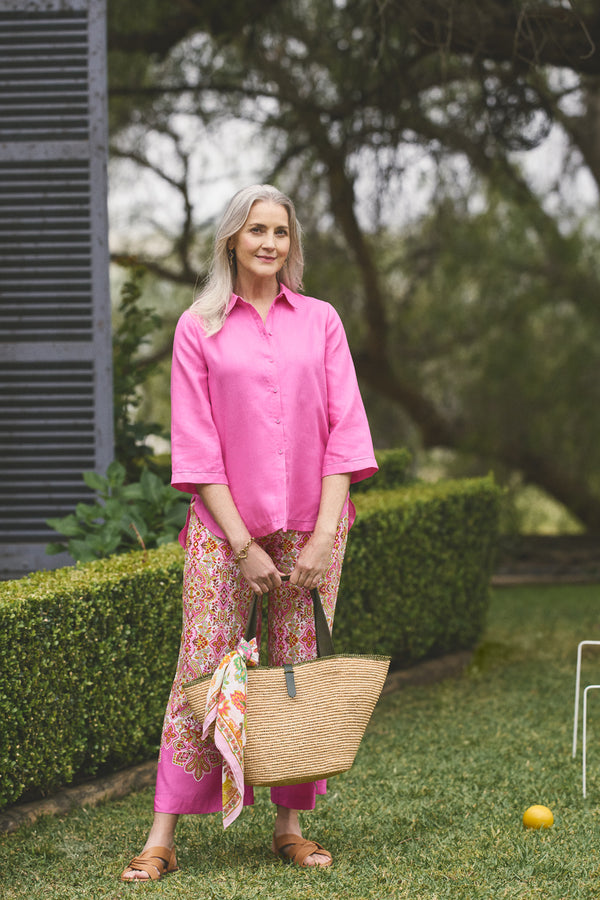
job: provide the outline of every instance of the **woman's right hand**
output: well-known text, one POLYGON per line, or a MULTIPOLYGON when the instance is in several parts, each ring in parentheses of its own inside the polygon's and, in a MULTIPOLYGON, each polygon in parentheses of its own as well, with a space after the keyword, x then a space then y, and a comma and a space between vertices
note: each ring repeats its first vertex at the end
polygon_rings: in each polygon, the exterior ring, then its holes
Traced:
POLYGON ((256 542, 252 542, 248 549, 246 558, 239 560, 240 571, 254 592, 260 595, 267 593, 281 585, 281 575, 271 558, 256 542))
POLYGON ((281 575, 270 556, 255 542, 250 540, 250 535, 235 505, 228 484, 197 484, 197 489, 202 501, 225 535, 236 557, 247 548, 247 555, 237 561, 241 572, 255 593, 263 594, 281 585, 281 575))

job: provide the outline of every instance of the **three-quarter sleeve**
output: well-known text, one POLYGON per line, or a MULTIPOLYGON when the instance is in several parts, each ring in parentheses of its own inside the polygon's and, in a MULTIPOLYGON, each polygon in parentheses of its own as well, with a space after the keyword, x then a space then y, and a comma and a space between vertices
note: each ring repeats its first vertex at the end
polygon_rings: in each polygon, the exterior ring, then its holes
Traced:
POLYGON ((359 389, 354 365, 341 319, 333 307, 329 307, 325 351, 325 367, 329 424, 329 434, 323 460, 322 475, 350 473, 352 483, 365 479, 375 473, 378 467, 375 459, 368 421, 359 389))
POLYGON ((171 409, 172 485, 181 491, 195 493, 197 484, 216 483, 228 484, 220 438, 214 421, 208 384, 208 371, 202 345, 204 335, 201 322, 186 311, 181 317, 175 330, 171 379, 171 409))

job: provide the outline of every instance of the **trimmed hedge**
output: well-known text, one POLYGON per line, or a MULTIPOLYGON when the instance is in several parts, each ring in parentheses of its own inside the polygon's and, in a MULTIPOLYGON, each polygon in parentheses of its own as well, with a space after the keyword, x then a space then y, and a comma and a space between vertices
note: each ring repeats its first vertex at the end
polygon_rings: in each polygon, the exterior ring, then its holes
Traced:
POLYGON ((385 490, 392 490, 415 480, 411 472, 412 464, 412 455, 407 448, 402 447, 375 452, 375 454, 379 469, 372 477, 356 483, 351 488, 352 497, 367 492, 385 490))
MULTIPOLYGON (((132 765, 155 754, 176 662, 181 628, 181 589, 183 553, 177 543, 146 552, 135 552, 4 583, 0 592, 0 808, 31 796, 45 794, 75 780, 132 765)), ((392 655, 394 665, 406 666, 425 657, 475 645, 483 626, 496 530, 499 491, 489 478, 427 485, 415 484, 393 491, 370 491, 355 498, 359 515, 350 535, 334 632, 337 649, 359 652, 370 649, 392 655)))
POLYGON ((146 553, 134 552, 74 567, 39 573, 0 586, 0 808, 29 795, 44 795, 73 780, 121 768, 151 757, 156 752, 166 703, 176 664, 181 627, 181 589, 183 552, 177 543, 146 553))
POLYGON ((417 482, 395 491, 370 492, 356 499, 357 519, 350 533, 340 588, 340 600, 334 624, 335 646, 355 653, 369 649, 392 657, 391 668, 405 668, 425 658, 473 647, 482 633, 489 599, 489 581, 493 566, 497 536, 500 490, 490 477, 431 483, 417 482))

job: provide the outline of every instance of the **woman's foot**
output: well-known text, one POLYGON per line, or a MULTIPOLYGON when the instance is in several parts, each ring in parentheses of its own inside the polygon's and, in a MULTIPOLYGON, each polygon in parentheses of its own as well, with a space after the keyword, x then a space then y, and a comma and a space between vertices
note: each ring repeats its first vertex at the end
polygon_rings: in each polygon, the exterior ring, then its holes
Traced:
POLYGON ((144 850, 140 855, 132 860, 121 875, 121 880, 127 882, 137 880, 160 880, 163 875, 176 871, 178 867, 174 850, 160 846, 155 846, 144 850))
POLYGON ((124 881, 147 880, 159 880, 163 875, 176 870, 177 866, 174 849, 174 837, 178 814, 155 813, 153 824, 141 854, 133 859, 123 872, 120 879, 124 881))
POLYGON ((302 836, 297 810, 292 810, 285 807, 278 806, 272 847, 273 852, 302 866, 314 866, 327 867, 332 864, 332 855, 318 843, 305 840, 302 836))
POLYGON ((315 866, 320 867, 329 867, 332 863, 332 858, 330 853, 318 843, 304 839, 303 837, 295 834, 286 834, 278 836, 274 836, 272 848, 274 853, 278 854, 283 859, 295 863, 301 867, 315 866))

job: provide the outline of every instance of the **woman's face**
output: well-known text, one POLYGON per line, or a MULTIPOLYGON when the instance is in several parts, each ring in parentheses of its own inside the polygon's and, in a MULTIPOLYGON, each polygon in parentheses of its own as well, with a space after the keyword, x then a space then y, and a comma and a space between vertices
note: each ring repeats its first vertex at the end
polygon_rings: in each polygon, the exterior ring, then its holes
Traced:
POLYGON ((290 248, 290 233, 288 212, 284 206, 273 202, 259 200, 254 203, 246 221, 242 227, 229 241, 229 247, 235 249, 238 279, 250 278, 275 278, 285 262, 290 248))

